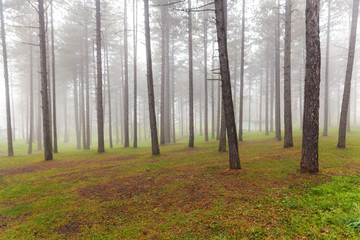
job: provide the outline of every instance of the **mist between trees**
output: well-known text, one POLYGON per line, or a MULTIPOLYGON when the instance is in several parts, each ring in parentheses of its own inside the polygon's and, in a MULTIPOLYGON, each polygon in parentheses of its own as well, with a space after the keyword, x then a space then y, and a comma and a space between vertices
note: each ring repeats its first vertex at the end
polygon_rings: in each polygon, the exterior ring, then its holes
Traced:
POLYGON ((44 150, 46 160, 53 159, 52 153, 60 152, 59 143, 73 146, 79 149, 97 148, 100 153, 109 148, 122 146, 135 148, 151 141, 153 155, 160 154, 159 145, 174 143, 179 139, 189 138, 188 148, 196 147, 195 137, 202 136, 207 141, 220 140, 219 151, 226 151, 226 135, 229 143, 230 168, 240 168, 237 146, 238 141, 246 141, 246 131, 260 131, 267 135, 274 131, 277 141, 284 140, 284 147, 293 147, 292 131, 304 128, 302 171, 318 172, 318 164, 304 167, 307 157, 317 162, 317 142, 319 132, 326 137, 329 127, 339 128, 339 148, 345 147, 346 131, 358 126, 358 58, 355 54, 358 7, 359 0, 323 1, 278 0, 250 1, 201 1, 124 0, 120 1, 100 0, 93 1, 41 0, 1 0, 3 57, 5 82, 0 88, 3 98, 1 102, 0 137, 8 140, 8 148, 0 151, 13 155, 13 141, 26 141, 29 145, 29 155, 34 150, 44 150))

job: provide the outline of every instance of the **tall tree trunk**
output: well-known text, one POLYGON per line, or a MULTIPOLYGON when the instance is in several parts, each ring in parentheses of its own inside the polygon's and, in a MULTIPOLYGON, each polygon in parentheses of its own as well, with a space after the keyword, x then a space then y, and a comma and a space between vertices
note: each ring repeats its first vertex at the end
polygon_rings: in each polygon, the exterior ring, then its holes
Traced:
MULTIPOLYGON (((269 61, 270 60, 266 59, 266 94, 265 99, 266 97, 265 104, 266 102, 265 109, 265 135, 269 135, 269 61)), ((267 54, 269 47, 267 43, 267 45, 267 54)), ((267 57, 270 55, 266 54, 267 57)))
POLYGON ((147 68, 147 79, 148 93, 149 113, 151 133, 152 149, 152 154, 155 155, 159 155, 160 151, 158 143, 157 129, 156 120, 155 106, 154 97, 153 81, 152 64, 150 35, 149 12, 149 2, 148 0, 144 0, 144 10, 145 30, 146 46, 147 68))
MULTIPOLYGON (((42 136, 41 129, 42 131, 41 124, 42 126, 41 108, 41 94, 38 94, 38 99, 37 106, 38 104, 37 111, 37 148, 39 151, 42 150, 42 136)), ((40 93, 41 93, 41 74, 40 65, 39 63, 37 68, 38 76, 38 85, 37 92, 40 93)))
POLYGON ((302 155, 301 163, 300 164, 301 172, 315 173, 319 171, 318 156, 319 117, 319 105, 320 83, 320 69, 321 61, 319 29, 319 18, 320 0, 306 0, 306 65, 305 88, 304 111, 303 132, 302 155))
POLYGON ((350 103, 350 98, 351 82, 354 62, 355 48, 356 42, 357 26, 359 6, 359 0, 354 0, 353 3, 352 19, 350 39, 348 54, 348 60, 346 73, 345 80, 343 98, 340 118, 339 135, 337 148, 345 148, 346 142, 346 128, 347 122, 350 122, 350 119, 348 119, 348 114, 350 103))
POLYGON ((284 138, 284 148, 293 147, 292 123, 292 117, 291 94, 291 10, 291 0, 286 0, 285 26, 285 39, 284 62, 284 125, 285 129, 284 138))
POLYGON ((56 74, 55 67, 55 56, 54 37, 54 28, 53 5, 53 1, 51 1, 51 47, 52 55, 51 53, 52 59, 52 83, 53 87, 52 90, 53 96, 52 100, 53 104, 53 128, 54 148, 54 153, 58 153, 57 138, 57 121, 56 116, 57 118, 56 111, 56 95, 55 72, 56 74))
POLYGON ((328 134, 329 113, 329 67, 330 47, 330 43, 331 23, 331 0, 329 0, 328 3, 328 11, 327 28, 328 26, 327 33, 326 51, 325 76, 325 86, 324 111, 324 127, 323 136, 327 136, 328 134))
MULTIPOLYGON (((33 84, 33 49, 31 44, 30 47, 30 89, 30 131, 29 138, 28 142, 29 142, 28 150, 28 154, 32 154, 33 141, 34 127, 34 101, 33 84)), ((30 33, 30 44, 32 41, 31 33, 30 33)))
POLYGON ((125 140, 124 147, 129 147, 129 94, 128 89, 129 89, 128 85, 129 80, 128 71, 128 38, 127 11, 127 0, 124 0, 124 47, 125 67, 125 74, 124 95, 124 134, 125 140))
POLYGON ((100 4, 100 0, 96 0, 96 40, 97 62, 97 89, 96 93, 97 99, 97 117, 98 139, 98 152, 100 153, 105 152, 104 141, 104 122, 103 107, 102 86, 102 66, 101 45, 101 19, 100 4))
POLYGON ((64 108, 64 143, 68 143, 69 142, 69 138, 68 121, 68 112, 67 97, 68 99, 67 90, 67 86, 68 85, 64 84, 64 93, 63 91, 64 98, 63 96, 64 106, 63 104, 64 108))
POLYGON ((85 66, 86 94, 86 145, 85 149, 90 149, 91 136, 90 133, 90 86, 89 67, 89 53, 88 34, 88 24, 89 23, 85 22, 85 66))
POLYGON ((175 52, 174 47, 174 41, 172 41, 171 52, 171 71, 172 69, 171 76, 171 81, 172 85, 171 92, 172 98, 171 96, 172 110, 172 135, 173 143, 176 143, 175 118, 175 63, 174 56, 175 52))
POLYGON ((244 50, 245 40, 245 9, 246 5, 245 4, 245 0, 243 0, 242 7, 242 28, 241 33, 242 31, 241 44, 241 50, 240 69, 240 94, 239 105, 240 103, 239 110, 239 141, 243 141, 243 106, 244 78, 244 66, 245 54, 244 50))
POLYGON ((137 135, 138 134, 137 127, 138 123, 137 116, 137 1, 135 0, 133 0, 133 37, 134 57, 134 128, 133 147, 136 148, 137 148, 137 140, 138 142, 137 135))
POLYGON ((166 72, 165 74, 166 68, 165 66, 166 62, 166 53, 165 49, 166 39, 165 33, 166 11, 165 7, 162 7, 161 10, 161 50, 162 54, 161 59, 161 86, 160 113, 160 144, 165 144, 165 92, 165 84, 166 72))
MULTIPOLYGON (((165 39, 166 65, 165 71, 166 75, 165 80, 165 100, 167 104, 165 104, 165 130, 166 128, 165 135, 165 141, 167 144, 170 143, 171 139, 171 125, 170 108, 171 104, 170 103, 170 56, 170 38, 169 23, 168 19, 165 23, 165 39)), ((168 8, 166 8, 166 16, 168 16, 168 8)))
POLYGON ((221 90, 220 81, 218 81, 218 85, 217 89, 218 93, 217 102, 217 119, 216 140, 220 140, 220 135, 221 119, 221 113, 222 109, 221 104, 221 90))
POLYGON ((263 67, 261 67, 261 70, 260 75, 261 73, 260 82, 260 96, 259 113, 259 130, 261 133, 262 129, 262 105, 263 99, 262 101, 263 93, 262 95, 263 89, 263 67))
POLYGON ((75 118, 74 116, 75 122, 76 137, 77 145, 77 149, 81 149, 81 133, 79 117, 79 112, 78 93, 77 78, 77 74, 74 74, 73 84, 74 86, 74 110, 75 118))
POLYGON ((110 75, 109 58, 109 51, 108 47, 109 43, 107 43, 106 46, 106 59, 107 77, 107 82, 108 94, 108 98, 109 120, 109 141, 110 147, 112 150, 113 146, 112 131, 112 121, 111 96, 111 88, 110 75))
POLYGON ((208 79, 207 66, 207 45, 208 47, 207 38, 207 28, 208 30, 207 21, 207 17, 205 14, 204 19, 204 79, 205 103, 205 107, 204 105, 205 111, 205 117, 204 115, 205 124, 204 128, 205 134, 205 140, 206 142, 209 141, 208 136, 208 82, 207 77, 208 79))
POLYGON ((274 60, 272 55, 270 62, 270 98, 270 132, 273 132, 274 130, 274 96, 275 88, 274 83, 275 85, 274 72, 274 60))
POLYGON ((40 47, 41 71, 41 88, 42 100, 43 128, 44 154, 45 160, 53 160, 52 147, 51 129, 50 116, 49 103, 48 92, 49 94, 48 87, 48 80, 46 56, 45 28, 44 13, 44 0, 38 0, 39 25, 40 47))
POLYGON ((248 99, 249 97, 248 106, 248 132, 250 132, 251 128, 251 93, 252 83, 251 79, 252 77, 250 73, 249 76, 249 95, 248 99))
MULTIPOLYGON (((211 121, 212 126, 212 130, 211 137, 213 140, 215 137, 215 93, 214 84, 214 80, 212 80, 211 83, 211 115, 212 123, 211 121)), ((215 57, 214 52, 215 54, 214 47, 214 42, 213 40, 212 47, 212 73, 211 78, 214 79, 214 73, 213 75, 214 65, 214 59, 215 57)))
POLYGON ((236 128, 233 105, 232 96, 230 76, 228 57, 227 44, 227 29, 226 10, 227 6, 226 1, 219 0, 215 0, 216 26, 217 30, 217 34, 219 53, 220 67, 222 87, 222 97, 223 103, 226 122, 226 126, 228 138, 229 154, 229 165, 230 169, 241 169, 238 150, 238 145, 236 128))
POLYGON ((277 13, 276 29, 275 40, 275 125, 276 137, 277 141, 281 141, 281 127, 280 106, 280 0, 278 0, 277 13))
POLYGON ((194 146, 194 120, 193 99, 193 56, 192 35, 192 17, 191 4, 191 0, 188 0, 188 29, 189 33, 188 38, 189 61, 189 142, 188 147, 193 148, 194 146))
POLYGON ((80 101, 80 119, 81 123, 82 143, 82 148, 85 149, 86 149, 87 144, 86 143, 86 126, 85 121, 86 123, 85 114, 85 101, 84 96, 85 98, 85 91, 84 93, 85 88, 84 73, 84 67, 83 54, 83 50, 81 46, 80 69, 80 95, 79 93, 80 101))
POLYGON ((4 73, 5 83, 6 101, 6 105, 7 125, 7 131, 8 151, 8 156, 12 156, 14 155, 13 146, 13 142, 12 129, 11 122, 10 103, 9 82, 8 65, 7 54, 6 37, 4 19, 3 1, 1 0, 0 1, 0 7, 1 27, 1 31, 3 53, 4 73))

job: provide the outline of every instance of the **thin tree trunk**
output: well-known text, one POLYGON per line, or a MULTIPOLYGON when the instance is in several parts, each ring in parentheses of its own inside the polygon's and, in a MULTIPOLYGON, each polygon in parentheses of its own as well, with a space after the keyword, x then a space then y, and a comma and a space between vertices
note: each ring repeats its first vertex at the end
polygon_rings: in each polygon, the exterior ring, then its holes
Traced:
POLYGON ((277 13, 276 29, 275 42, 275 125, 276 137, 277 141, 281 141, 281 127, 280 106, 280 0, 278 0, 277 13))
POLYGON ((330 48, 330 43, 331 23, 331 0, 329 0, 328 3, 328 11, 327 28, 328 26, 327 33, 326 51, 325 76, 325 87, 324 112, 324 127, 323 136, 328 136, 328 132, 329 114, 329 68, 330 48))
POLYGON ((127 11, 127 0, 124 0, 124 47, 125 67, 125 75, 124 96, 124 134, 125 140, 124 147, 129 147, 129 95, 128 88, 129 90, 128 84, 129 86, 128 65, 128 40, 127 11))
POLYGON ((205 110, 205 114, 204 118, 205 124, 205 130, 204 128, 205 134, 205 140, 206 142, 209 141, 208 136, 208 82, 207 77, 208 79, 207 68, 207 44, 207 28, 208 30, 207 21, 206 15, 204 18, 204 79, 205 103, 205 107, 204 105, 205 110))
POLYGON ((138 134, 137 127, 138 122, 137 117, 137 1, 135 0, 133 0, 133 36, 134 56, 134 127, 133 146, 135 148, 137 148, 137 141, 138 143, 137 134, 138 134))
POLYGON ((7 55, 6 36, 4 19, 3 0, 0 0, 0 7, 1 27, 2 32, 1 30, 2 43, 3 53, 4 73, 5 83, 6 101, 6 105, 7 125, 7 131, 8 151, 8 156, 12 156, 14 155, 13 146, 13 141, 12 130, 11 121, 10 104, 9 83, 8 64, 7 55))
POLYGON ((301 172, 315 173, 319 171, 318 156, 319 117, 319 106, 320 84, 320 69, 321 61, 319 29, 319 20, 320 0, 307 0, 306 5, 306 65, 305 88, 303 132, 302 155, 301 163, 300 164, 301 172))
POLYGON ((81 149, 81 134, 79 118, 79 112, 78 93, 77 78, 77 74, 74 74, 73 84, 74 86, 74 110, 75 118, 74 116, 75 122, 76 137, 77 145, 77 149, 81 149))
POLYGON ((286 0, 285 26, 285 39, 284 62, 284 125, 285 129, 284 138, 284 147, 286 148, 293 147, 292 122, 292 117, 291 94, 291 10, 291 0, 286 0))
POLYGON ((100 0, 96 0, 96 39, 97 61, 97 89, 96 93, 97 99, 97 116, 98 138, 98 152, 100 153, 105 152, 104 141, 104 117, 103 113, 102 84, 102 72, 101 39, 101 23, 100 0))
POLYGON ((91 136, 90 131, 91 126, 90 125, 90 86, 89 67, 89 53, 88 34, 88 24, 86 21, 85 26, 85 68, 86 88, 86 148, 84 149, 90 149, 91 136))
POLYGON ((219 152, 226 152, 226 122, 224 108, 223 104, 221 104, 221 122, 220 131, 219 148, 219 152))
POLYGON ((350 99, 351 83, 353 68, 354 62, 355 48, 356 42, 357 26, 359 6, 359 0, 354 0, 353 3, 352 21, 351 28, 350 40, 348 54, 348 60, 346 73, 345 80, 343 97, 342 104, 340 119, 339 133, 338 144, 337 148, 345 148, 346 142, 346 128, 347 122, 350 122, 350 119, 348 119, 348 115, 350 103, 350 99))
POLYGON ((188 0, 188 29, 189 33, 188 38, 189 61, 189 142, 188 147, 193 148, 194 146, 194 120, 193 99, 193 56, 192 35, 192 17, 191 4, 191 0, 188 0))
POLYGON ((54 30, 53 7, 53 1, 51 1, 51 39, 52 63, 52 83, 53 87, 52 90, 53 95, 52 99, 53 105, 53 128, 54 148, 54 153, 58 153, 57 138, 57 121, 56 116, 57 118, 56 111, 56 97, 55 72, 55 56, 54 37, 54 30))
POLYGON ((241 50, 240 69, 240 94, 239 105, 240 103, 239 110, 239 141, 243 141, 243 105, 244 85, 244 66, 245 54, 244 50, 245 40, 245 9, 246 5, 245 4, 245 0, 243 0, 242 7, 242 28, 241 33, 242 31, 241 46, 241 50))
MULTIPOLYGON (((269 135, 269 61, 270 60, 266 59, 266 97, 265 104, 266 102, 265 109, 265 135, 269 135)), ((267 54, 268 52, 269 47, 267 44, 267 54)), ((268 54, 265 55, 268 57, 268 54)))
POLYGON ((109 55, 108 42, 106 45, 106 58, 107 76, 107 82, 108 94, 108 98, 109 120, 109 141, 110 147, 112 150, 113 146, 112 131, 112 121, 111 96, 111 89, 110 74, 109 59, 109 55))
POLYGON ((166 59, 166 54, 165 47, 166 41, 165 32, 166 12, 165 7, 162 7, 161 10, 161 53, 162 51, 161 60, 161 86, 160 113, 160 144, 165 144, 165 78, 166 72, 165 74, 166 68, 165 69, 166 59))
MULTIPOLYGON (((28 142, 29 142, 28 150, 28 154, 32 154, 33 141, 34 123, 34 102, 33 83, 33 48, 31 44, 30 46, 30 87, 30 133, 28 142)), ((30 35, 30 44, 32 41, 31 32, 30 35)))
POLYGON ((149 113, 151 133, 152 145, 152 154, 155 155, 159 155, 160 153, 158 142, 157 130, 156 119, 155 106, 154 97, 153 80, 152 65, 151 48, 151 44, 149 17, 149 4, 148 0, 144 0, 144 10, 145 30, 146 46, 147 68, 147 79, 148 93, 149 113))

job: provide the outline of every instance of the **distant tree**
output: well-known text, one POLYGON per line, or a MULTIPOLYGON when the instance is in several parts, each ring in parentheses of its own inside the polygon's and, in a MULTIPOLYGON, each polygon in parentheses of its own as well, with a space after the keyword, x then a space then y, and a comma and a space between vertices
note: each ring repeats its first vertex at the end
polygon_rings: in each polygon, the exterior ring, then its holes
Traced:
POLYGON ((205 124, 204 128, 205 132, 205 139, 206 143, 209 139, 208 136, 208 83, 207 62, 208 55, 207 54, 207 50, 208 42, 207 38, 208 32, 207 19, 207 15, 204 15, 204 21, 203 25, 204 29, 204 83, 205 101, 205 107, 204 105, 205 111, 205 124))
POLYGON ((124 145, 125 147, 129 147, 129 93, 128 88, 129 90, 128 84, 129 86, 128 65, 128 34, 127 13, 127 0, 124 0, 124 49, 125 73, 124 94, 124 98, 123 102, 124 106, 124 136, 125 140, 124 145))
POLYGON ((97 63, 97 89, 96 93, 97 99, 97 116, 98 138, 98 152, 100 153, 105 152, 104 141, 104 125, 103 106, 102 85, 102 66, 101 45, 101 19, 100 0, 96 0, 96 41, 97 63))
POLYGON ((280 106, 280 0, 278 0, 277 11, 276 27, 274 28, 276 29, 275 34, 275 127, 276 139, 281 142, 281 127, 280 106))
POLYGON ((188 37, 188 50, 189 56, 188 54, 189 60, 189 142, 188 147, 193 148, 194 146, 194 119, 193 98, 193 55, 192 34, 192 17, 191 4, 191 0, 188 0, 188 32, 189 30, 188 37))
POLYGON ((292 4, 291 0, 286 0, 285 24, 285 37, 284 60, 284 124, 285 128, 284 141, 284 148, 293 147, 292 124, 291 89, 291 14, 292 4))
POLYGON ((241 44, 241 50, 240 69, 240 98, 239 102, 240 106, 239 111, 239 141, 243 141, 243 102, 244 82, 244 69, 245 53, 244 49, 245 41, 245 9, 246 5, 245 4, 245 0, 243 0, 242 9, 242 28, 241 33, 242 31, 241 44))
MULTIPOLYGON (((30 54, 30 78, 30 120, 29 124, 30 124, 29 143, 28 150, 28 154, 32 154, 32 150, 34 134, 34 95, 33 90, 34 92, 33 69, 33 47, 31 43, 29 48, 30 54)), ((30 31, 30 44, 32 41, 32 34, 30 31)))
POLYGON ((4 1, 0 0, 0 7, 1 27, 1 31, 2 43, 3 53, 4 73, 5 83, 6 101, 6 105, 7 125, 7 131, 8 151, 8 156, 13 156, 14 154, 13 148, 12 131, 11 121, 10 104, 9 82, 8 65, 7 55, 6 36, 5 26, 4 19, 4 15, 3 2, 4 1))
POLYGON ((300 164, 301 172, 315 173, 319 171, 318 156, 319 117, 319 105, 320 83, 320 69, 321 61, 319 27, 319 18, 320 0, 306 0, 306 65, 305 88, 304 108, 303 129, 302 156, 301 162, 300 164))
POLYGON ((352 18, 351 31, 350 36, 350 40, 348 54, 348 59, 346 72, 344 90, 342 104, 340 119, 339 134, 338 143, 337 148, 345 148, 346 142, 346 126, 350 121, 348 113, 350 109, 349 107, 351 86, 352 75, 354 62, 355 50, 356 41, 357 27, 359 7, 359 0, 353 0, 352 18))
POLYGON ((137 122, 137 11, 137 0, 133 0, 133 38, 134 64, 134 127, 133 146, 135 148, 137 148, 137 133, 138 135, 137 127, 138 123, 137 122))
POLYGON ((329 65, 330 47, 330 43, 331 23, 331 0, 328 0, 328 12, 327 27, 326 48, 325 77, 325 87, 324 92, 325 90, 324 96, 325 94, 324 101, 324 127, 323 136, 327 136, 328 134, 329 114, 329 65))
POLYGON ((53 6, 53 1, 51 1, 50 11, 51 13, 51 56, 52 64, 51 62, 52 68, 52 92, 53 96, 52 100, 53 106, 53 129, 54 149, 54 153, 58 153, 57 134, 57 119, 56 110, 57 112, 56 103, 56 82, 55 78, 56 74, 55 63, 55 46, 54 41, 55 43, 54 36, 54 25, 53 6))
POLYGON ((236 127, 235 121, 231 87, 229 65, 227 46, 227 42, 226 11, 227 6, 226 1, 220 0, 215 0, 216 27, 217 31, 218 46, 219 52, 220 68, 222 87, 222 97, 223 103, 226 122, 226 126, 228 138, 229 154, 229 163, 230 169, 241 169, 238 150, 238 145, 236 127))
POLYGON ((149 0, 144 0, 144 14, 145 30, 146 48, 147 70, 147 77, 148 97, 149 111, 150 125, 151 133, 152 151, 152 155, 159 155, 160 153, 158 142, 158 138, 156 120, 155 105, 154 96, 153 77, 152 68, 151 45, 149 17, 149 0))

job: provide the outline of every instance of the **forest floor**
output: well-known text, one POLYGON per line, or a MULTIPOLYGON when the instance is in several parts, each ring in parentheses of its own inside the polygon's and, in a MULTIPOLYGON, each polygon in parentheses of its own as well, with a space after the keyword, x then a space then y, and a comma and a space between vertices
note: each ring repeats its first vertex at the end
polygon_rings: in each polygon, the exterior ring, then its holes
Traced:
MULTIPOLYGON (((31 156, 26 155, 26 144, 16 141, 16 150, 24 153, 15 157, 0 156, 0 239, 360 239, 360 131, 348 133, 347 148, 343 150, 336 149, 337 135, 333 130, 328 138, 320 137, 320 173, 312 175, 299 173, 299 166, 301 155, 301 137, 294 137, 295 148, 284 149, 282 143, 275 140, 273 136, 265 136, 261 133, 249 133, 244 136, 246 141, 239 144, 242 170, 228 170, 228 153, 218 153, 216 141, 204 142, 202 137, 196 138, 196 148, 188 150, 185 139, 178 144, 162 146, 160 156, 152 157, 149 146, 136 149, 117 147, 99 155, 95 150, 78 151, 60 146, 64 153, 55 154, 55 160, 45 162, 41 153, 36 153, 31 156)), ((0 142, 1 149, 5 150, 5 142, 0 142)))

